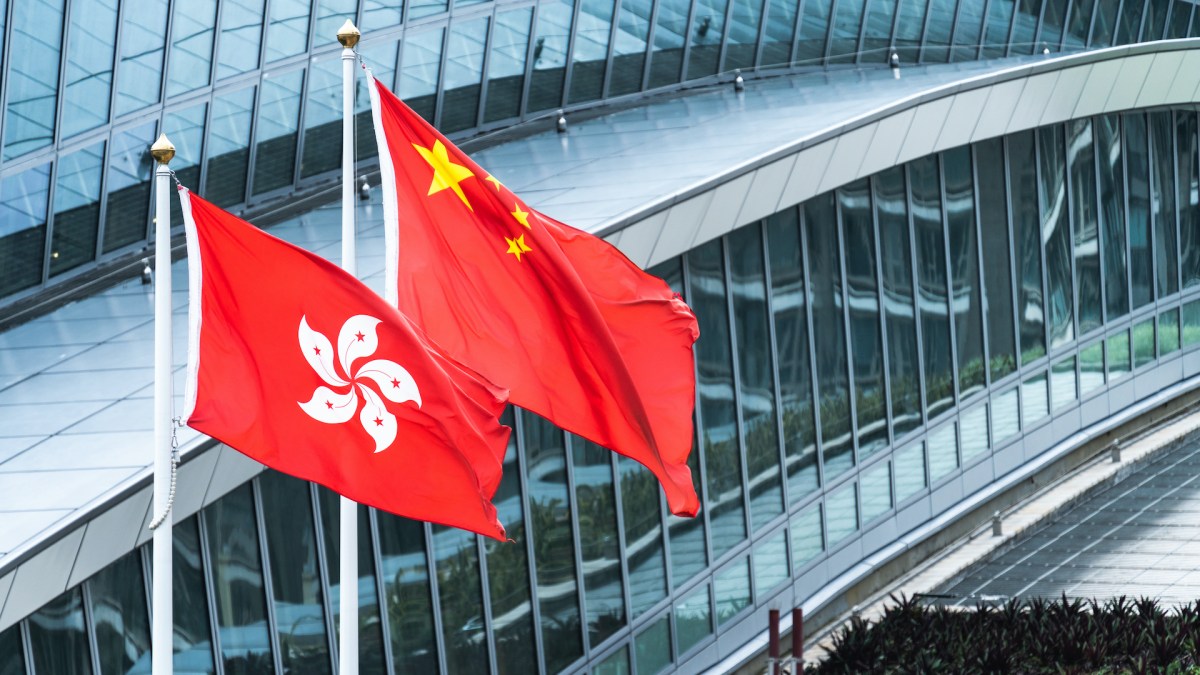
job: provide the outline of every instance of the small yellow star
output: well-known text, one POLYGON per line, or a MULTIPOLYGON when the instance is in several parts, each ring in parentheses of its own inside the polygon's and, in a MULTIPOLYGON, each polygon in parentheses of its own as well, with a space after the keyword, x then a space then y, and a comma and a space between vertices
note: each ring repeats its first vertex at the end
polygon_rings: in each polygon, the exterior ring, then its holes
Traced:
POLYGON ((467 207, 473 211, 459 183, 464 180, 474 176, 473 172, 467 167, 454 163, 449 156, 446 148, 440 140, 436 140, 431 150, 415 144, 412 145, 417 151, 430 165, 434 171, 432 180, 427 197, 448 188, 452 189, 467 207))
POLYGON ((529 212, 523 211, 519 204, 514 204, 514 211, 510 213, 515 219, 527 229, 532 229, 528 221, 529 212))
POLYGON ((485 180, 489 181, 489 182, 493 183, 498 192, 502 186, 501 182, 497 178, 492 175, 488 175, 485 180))
POLYGON ((524 243, 524 236, 523 234, 514 239, 506 237, 505 238, 508 244, 508 248, 506 252, 515 255, 519 262, 523 253, 530 252, 532 249, 524 243))

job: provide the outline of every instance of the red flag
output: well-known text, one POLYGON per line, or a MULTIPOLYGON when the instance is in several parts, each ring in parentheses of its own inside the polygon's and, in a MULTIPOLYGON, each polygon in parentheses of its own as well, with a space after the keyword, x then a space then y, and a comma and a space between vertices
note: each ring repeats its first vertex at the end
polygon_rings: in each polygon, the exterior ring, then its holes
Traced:
POLYGON ((700 508, 686 461, 692 445, 695 381, 692 345, 700 334, 694 314, 661 280, 646 274, 609 243, 534 211, 372 78, 369 88, 380 150, 388 263, 388 295, 439 346, 492 381, 510 389, 512 402, 545 417, 559 426, 642 463, 659 478, 673 513, 691 516, 700 508))
POLYGON ((179 192, 187 231, 191 301, 186 416, 190 426, 279 471, 322 484, 354 500, 398 515, 460 527, 504 541, 504 530, 490 501, 499 483, 509 430, 497 422, 507 394, 437 351, 403 315, 351 275, 322 258, 265 233, 181 188, 179 192))

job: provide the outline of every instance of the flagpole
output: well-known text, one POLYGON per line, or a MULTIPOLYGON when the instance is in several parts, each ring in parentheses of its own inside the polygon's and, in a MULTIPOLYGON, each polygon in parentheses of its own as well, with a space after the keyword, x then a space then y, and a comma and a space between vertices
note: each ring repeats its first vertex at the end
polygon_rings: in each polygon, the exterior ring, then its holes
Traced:
MULTIPOLYGON (((354 136, 353 132, 355 47, 360 39, 359 31, 348 18, 336 35, 343 48, 341 56, 343 69, 342 200, 342 268, 350 274, 356 275, 355 227, 354 218, 354 136)), ((358 560, 357 503, 345 497, 340 498, 340 628, 339 675, 358 675, 358 560)))
POLYGON ((173 636, 172 557, 173 553, 171 505, 172 495, 172 401, 173 391, 171 375, 172 357, 172 304, 170 196, 171 173, 168 164, 175 154, 175 148, 163 133, 151 147, 151 154, 157 162, 155 182, 155 235, 154 310, 155 341, 154 346, 154 488, 153 511, 155 515, 152 552, 152 675, 173 675, 173 636))

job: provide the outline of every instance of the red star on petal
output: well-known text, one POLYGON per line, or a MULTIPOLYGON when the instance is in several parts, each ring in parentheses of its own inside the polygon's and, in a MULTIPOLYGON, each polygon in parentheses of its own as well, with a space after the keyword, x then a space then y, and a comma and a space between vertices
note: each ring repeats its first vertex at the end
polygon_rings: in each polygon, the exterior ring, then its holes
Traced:
POLYGON ((398 379, 392 378, 391 383, 394 388, 398 388, 400 383, 399 383, 398 379))
POLYGON ((356 333, 356 337, 358 341, 364 341, 365 336, 361 331, 356 333))
POLYGON ((315 346, 313 348, 314 352, 316 355, 320 355, 320 348, 315 346))
POLYGON ((331 401, 326 401, 326 404, 328 409, 332 409, 334 407, 331 401))
POLYGON ((374 421, 375 422, 377 426, 383 426, 383 421, 382 419, 377 417, 374 421))

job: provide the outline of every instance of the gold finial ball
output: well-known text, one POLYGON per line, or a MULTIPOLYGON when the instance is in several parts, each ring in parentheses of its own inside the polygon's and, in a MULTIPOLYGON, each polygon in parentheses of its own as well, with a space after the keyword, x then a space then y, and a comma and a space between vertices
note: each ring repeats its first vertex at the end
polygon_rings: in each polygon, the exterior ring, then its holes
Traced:
POLYGON ((170 142, 164 132, 150 148, 150 153, 154 159, 163 165, 167 165, 175 155, 175 146, 170 142))
POLYGON ((353 49, 359 41, 361 36, 360 32, 348 18, 343 25, 338 29, 337 38, 339 42, 344 48, 353 49))

